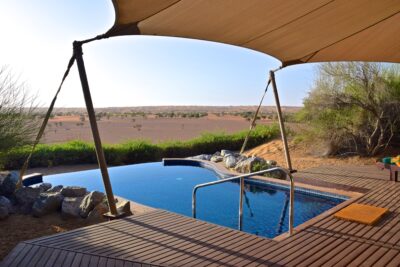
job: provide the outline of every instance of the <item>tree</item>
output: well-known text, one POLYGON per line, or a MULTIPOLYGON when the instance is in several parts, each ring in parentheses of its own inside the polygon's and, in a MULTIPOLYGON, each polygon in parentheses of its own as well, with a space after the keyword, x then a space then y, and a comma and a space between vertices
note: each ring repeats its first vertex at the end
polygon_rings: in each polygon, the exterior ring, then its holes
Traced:
POLYGON ((36 97, 28 92, 25 85, 23 83, 19 82, 7 67, 2 67, 0 70, 0 154, 8 151, 14 148, 26 145, 31 144, 37 132, 39 122, 36 118, 35 113, 37 107, 36 102, 36 97))
POLYGON ((304 107, 300 114, 302 119, 309 122, 314 133, 323 139, 328 140, 331 146, 330 154, 354 152, 360 155, 372 156, 382 152, 395 141, 399 139, 400 131, 400 70, 398 66, 385 64, 352 62, 348 63, 327 63, 319 65, 318 74, 314 86, 308 96, 304 101, 304 107))

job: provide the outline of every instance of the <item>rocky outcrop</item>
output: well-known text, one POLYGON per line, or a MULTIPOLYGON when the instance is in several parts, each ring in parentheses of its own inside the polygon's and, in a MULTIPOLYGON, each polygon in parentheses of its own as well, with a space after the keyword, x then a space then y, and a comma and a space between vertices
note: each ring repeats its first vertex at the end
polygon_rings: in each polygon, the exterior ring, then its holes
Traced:
POLYGON ((4 196, 0 196, 0 206, 3 206, 7 208, 8 212, 10 212, 10 214, 13 210, 13 206, 11 202, 8 198, 4 196))
POLYGON ((84 197, 64 197, 63 201, 62 202, 61 213, 62 217, 67 218, 76 218, 80 217, 80 206, 82 202, 83 198, 84 197))
POLYGON ((116 204, 116 206, 118 213, 124 213, 126 215, 132 215, 132 213, 130 209, 130 202, 125 200, 121 200, 123 201, 118 201, 116 204))
POLYGON ((189 158, 192 158, 190 159, 204 160, 209 161, 211 159, 212 155, 206 154, 202 154, 200 155, 195 156, 189 158))
POLYGON ((52 187, 51 183, 41 183, 38 187, 40 188, 42 192, 45 192, 52 188, 52 187))
POLYGON ((0 220, 6 219, 12 211, 12 205, 11 201, 7 198, 3 196, 0 196, 0 220))
POLYGON ((63 187, 60 192, 65 197, 82 197, 86 195, 87 193, 87 192, 86 188, 82 187, 74 186, 66 186, 68 187, 63 187))
POLYGON ((230 154, 227 154, 224 158, 224 163, 226 168, 234 168, 238 160, 237 159, 234 155, 230 154))
POLYGON ((210 159, 210 161, 215 162, 215 163, 222 162, 224 158, 222 156, 218 155, 213 155, 210 159))
POLYGON ((90 211, 87 217, 87 220, 94 221, 96 221, 104 216, 102 215, 106 213, 109 211, 108 206, 104 203, 99 203, 94 207, 92 211, 90 211))
POLYGON ((25 214, 31 213, 33 204, 40 194, 42 190, 38 187, 35 188, 31 187, 21 187, 15 191, 15 197, 17 202, 20 206, 20 211, 25 214))
POLYGON ((16 188, 16 186, 18 182, 19 177, 17 172, 3 171, 5 172, 0 172, 0 195, 9 196, 11 196, 14 192, 16 188))
POLYGON ((47 190, 48 194, 49 193, 62 192, 60 191, 64 188, 63 187, 62 185, 59 185, 55 186, 47 190))
MULTIPOLYGON (((267 162, 263 159, 258 157, 251 157, 244 159, 237 163, 237 164, 234 168, 235 171, 242 173, 248 173, 252 172, 253 168, 255 164, 265 165, 266 163, 267 162)), ((265 168, 269 168, 271 166, 264 166, 265 168)))
POLYGON ((84 197, 80 205, 80 211, 79 213, 81 217, 86 218, 88 215, 94 208, 96 206, 103 201, 105 195, 101 192, 97 191, 93 191, 84 197))
POLYGON ((56 193, 41 193, 38 198, 37 198, 33 204, 32 208, 32 212, 33 216, 38 217, 40 217, 51 213, 56 211, 60 209, 64 197, 58 192, 54 192, 56 193))
POLYGON ((6 219, 9 215, 9 211, 8 211, 7 207, 4 206, 0 206, 0 220, 2 220, 6 219))

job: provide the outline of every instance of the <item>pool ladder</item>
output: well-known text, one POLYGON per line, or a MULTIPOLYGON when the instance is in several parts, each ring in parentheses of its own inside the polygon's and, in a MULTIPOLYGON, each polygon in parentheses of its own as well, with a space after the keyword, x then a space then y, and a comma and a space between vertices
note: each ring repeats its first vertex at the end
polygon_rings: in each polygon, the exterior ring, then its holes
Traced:
POLYGON ((276 171, 283 171, 289 178, 290 182, 289 219, 289 232, 288 230, 289 236, 293 234, 294 210, 294 183, 292 174, 289 170, 279 167, 272 168, 255 172, 236 176, 201 184, 195 186, 192 193, 192 214, 193 218, 196 218, 196 194, 198 189, 201 188, 210 186, 239 179, 240 181, 239 207, 239 223, 238 223, 240 232, 242 230, 243 222, 243 207, 244 185, 244 179, 248 177, 269 173, 276 171))

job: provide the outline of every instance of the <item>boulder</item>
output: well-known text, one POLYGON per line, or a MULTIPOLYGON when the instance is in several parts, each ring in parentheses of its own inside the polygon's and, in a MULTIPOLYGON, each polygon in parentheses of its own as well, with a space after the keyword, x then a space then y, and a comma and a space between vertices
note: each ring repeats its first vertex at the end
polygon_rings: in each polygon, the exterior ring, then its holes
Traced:
POLYGON ((87 220, 92 221, 96 221, 103 218, 103 214, 107 213, 109 211, 108 206, 104 203, 99 203, 94 207, 92 211, 90 211, 87 217, 87 220))
POLYGON ((32 212, 34 217, 40 217, 45 215, 56 211, 60 209, 64 197, 58 192, 54 193, 41 193, 37 199, 35 201, 32 207, 32 212))
POLYGON ((203 154, 199 155, 191 157, 189 158, 191 159, 204 160, 209 161, 211 159, 212 155, 206 154, 203 154))
POLYGON ((224 157, 228 155, 234 155, 235 153, 229 150, 221 150, 220 155, 224 157))
POLYGON ((74 186, 66 186, 68 187, 63 187, 60 192, 65 197, 82 197, 86 195, 87 193, 87 192, 86 188, 82 187, 74 186))
POLYGON ((213 156, 221 156, 221 153, 218 151, 214 153, 213 156))
POLYGON ((211 161, 216 163, 221 162, 223 161, 223 157, 219 155, 213 155, 210 160, 211 161))
POLYGON ((266 164, 273 166, 276 166, 277 164, 278 163, 274 160, 266 160, 266 164))
POLYGON ((63 187, 62 185, 59 185, 55 186, 47 190, 47 193, 49 193, 62 192, 60 191, 64 188, 63 187))
POLYGON ((266 164, 265 160, 261 158, 257 157, 252 157, 244 159, 243 160, 237 163, 234 169, 236 171, 240 173, 249 173, 252 171, 253 167, 256 163, 261 164, 266 164))
POLYGON ((41 192, 45 192, 52 188, 52 184, 50 183, 41 183, 38 187, 43 191, 41 192))
POLYGON ((3 206, 0 206, 0 220, 4 220, 5 219, 9 216, 9 212, 7 207, 3 206))
POLYGON ((5 172, 0 172, 0 195, 2 195, 9 196, 13 194, 16 188, 17 182, 18 184, 19 177, 17 172, 3 171, 5 172))
POLYGON ((35 201, 38 197, 42 190, 38 187, 34 188, 30 187, 22 187, 18 189, 17 189, 15 193, 15 197, 18 204, 20 204, 20 209, 22 213, 27 214, 31 212, 32 210, 32 206, 35 201))
POLYGON ((0 206, 2 207, 6 207, 9 213, 12 213, 13 211, 13 209, 12 204, 10 200, 4 196, 0 196, 0 206))
POLYGON ((84 197, 82 202, 80 205, 80 213, 79 213, 81 217, 86 218, 88 215, 93 209, 96 206, 103 201, 104 195, 105 197, 104 193, 97 191, 93 191, 84 197))
POLYGON ((231 168, 235 167, 235 166, 237 162, 237 160, 235 156, 231 155, 228 155, 224 157, 224 161, 225 165, 227 168, 231 168))
POLYGON ((80 217, 79 212, 80 214, 80 206, 82 202, 83 198, 84 197, 64 197, 61 207, 62 217, 67 218, 71 218, 71 217, 75 218, 80 217))
POLYGON ((126 215, 132 215, 132 213, 130 209, 130 202, 125 200, 122 200, 118 202, 117 201, 116 206, 118 213, 124 213, 126 215))

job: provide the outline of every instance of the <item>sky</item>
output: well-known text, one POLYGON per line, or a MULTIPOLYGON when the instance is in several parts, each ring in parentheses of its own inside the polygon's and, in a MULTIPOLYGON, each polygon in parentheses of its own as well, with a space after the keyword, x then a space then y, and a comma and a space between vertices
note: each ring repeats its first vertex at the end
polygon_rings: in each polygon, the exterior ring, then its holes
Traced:
MULTIPOLYGON (((224 44, 202 41, 177 38, 146 36, 125 36, 106 39, 86 44, 83 48, 86 69, 95 107, 139 106, 160 105, 257 105, 265 88, 269 70, 280 66, 280 62, 274 58, 262 53, 247 49, 224 44)), ((2 35, 0 43, 0 66, 6 66, 36 95, 41 106, 48 106, 59 84, 72 52, 72 41, 90 38, 105 32, 114 24, 114 11, 111 0, 84 1, 80 0, 1 0, 0 5, 0 31, 2 35)), ((312 85, 315 73, 316 64, 305 64, 286 68, 275 73, 282 106, 300 106, 312 85)), ((84 102, 77 70, 75 64, 56 102, 56 107, 84 107, 84 102)), ((263 105, 274 105, 273 96, 270 89, 263 105)))

